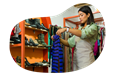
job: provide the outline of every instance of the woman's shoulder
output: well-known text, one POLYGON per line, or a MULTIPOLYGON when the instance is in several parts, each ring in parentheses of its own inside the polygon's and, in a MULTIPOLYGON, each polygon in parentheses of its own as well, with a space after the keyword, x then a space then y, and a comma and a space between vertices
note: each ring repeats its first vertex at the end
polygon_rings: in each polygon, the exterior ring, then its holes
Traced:
POLYGON ((90 26, 91 28, 95 28, 96 29, 98 27, 96 23, 91 23, 90 26))

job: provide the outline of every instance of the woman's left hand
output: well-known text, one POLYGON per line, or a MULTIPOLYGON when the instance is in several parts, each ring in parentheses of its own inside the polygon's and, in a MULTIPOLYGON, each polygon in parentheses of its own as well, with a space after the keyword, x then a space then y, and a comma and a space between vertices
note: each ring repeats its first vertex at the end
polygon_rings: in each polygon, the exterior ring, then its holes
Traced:
POLYGON ((60 34, 66 31, 66 28, 62 28, 62 29, 57 30, 56 34, 60 36, 62 35, 60 34))

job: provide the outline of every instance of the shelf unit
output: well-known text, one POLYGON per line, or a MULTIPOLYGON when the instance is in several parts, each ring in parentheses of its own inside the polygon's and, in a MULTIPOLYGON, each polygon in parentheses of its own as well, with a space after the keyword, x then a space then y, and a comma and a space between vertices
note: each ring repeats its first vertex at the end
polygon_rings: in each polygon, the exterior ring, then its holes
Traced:
MULTIPOLYGON (((18 34, 21 35, 21 43, 19 44, 10 44, 10 50, 11 54, 15 59, 17 55, 18 56, 21 56, 21 67, 25 69, 33 71, 33 68, 31 67, 25 67, 25 57, 27 58, 30 63, 39 62, 43 61, 44 60, 48 61, 48 48, 39 46, 26 46, 25 43, 25 35, 28 39, 31 38, 32 38, 32 40, 36 39, 38 34, 43 33, 44 35, 44 40, 46 43, 47 45, 48 43, 48 31, 42 29, 38 29, 26 26, 25 25, 25 20, 24 20, 20 22, 19 25, 21 30, 22 31, 18 34)), ((49 28, 49 24, 51 24, 51 22, 50 17, 40 17, 35 19, 40 19, 40 23, 43 23, 46 28, 49 28)), ((39 72, 48 72, 48 67, 46 66, 41 67, 43 66, 39 67, 34 67, 34 71, 39 72)))

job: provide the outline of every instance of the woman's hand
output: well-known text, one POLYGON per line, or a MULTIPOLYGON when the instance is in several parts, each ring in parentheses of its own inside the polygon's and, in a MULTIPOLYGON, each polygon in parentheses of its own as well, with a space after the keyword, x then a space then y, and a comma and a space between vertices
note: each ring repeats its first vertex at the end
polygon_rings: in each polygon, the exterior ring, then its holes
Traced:
POLYGON ((54 41, 53 35, 54 36, 53 34, 51 37, 51 39, 54 41))
POLYGON ((62 35, 60 34, 66 31, 66 28, 62 28, 62 29, 57 30, 56 34, 60 36, 62 35))

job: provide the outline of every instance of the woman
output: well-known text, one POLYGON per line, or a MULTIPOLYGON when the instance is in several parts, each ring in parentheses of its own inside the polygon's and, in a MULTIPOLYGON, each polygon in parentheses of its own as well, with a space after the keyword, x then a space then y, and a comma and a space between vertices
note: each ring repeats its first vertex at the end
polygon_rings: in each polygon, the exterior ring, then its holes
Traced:
MULTIPOLYGON (((91 10, 88 6, 84 6, 82 7, 78 10, 79 18, 81 23, 81 27, 80 25, 79 29, 72 29, 66 28, 60 29, 55 33, 60 36, 62 35, 60 34, 66 31, 69 32, 73 34, 73 36, 67 40, 62 40, 64 39, 60 38, 60 42, 66 46, 73 47, 75 47, 74 54, 73 62, 73 66, 74 70, 78 70, 83 68, 89 65, 95 61, 93 51, 94 45, 97 39, 97 25, 95 24, 93 15, 91 10)), ((53 36, 51 37, 52 39, 53 41, 53 36)))

